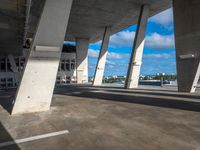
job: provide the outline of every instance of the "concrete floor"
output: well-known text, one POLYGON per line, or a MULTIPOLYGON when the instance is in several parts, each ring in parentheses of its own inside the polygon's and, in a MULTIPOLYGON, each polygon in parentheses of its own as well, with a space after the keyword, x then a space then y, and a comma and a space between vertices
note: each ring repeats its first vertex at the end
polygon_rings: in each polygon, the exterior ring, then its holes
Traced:
POLYGON ((3 150, 200 150, 200 94, 192 94, 176 93, 174 88, 148 88, 142 87, 136 90, 128 90, 116 88, 101 87, 97 88, 88 86, 67 86, 58 88, 55 92, 53 99, 51 111, 38 113, 14 116, 9 115, 11 101, 14 97, 15 91, 13 90, 0 92, 0 143, 29 137, 63 130, 69 130, 68 134, 53 137, 0 148, 3 150))

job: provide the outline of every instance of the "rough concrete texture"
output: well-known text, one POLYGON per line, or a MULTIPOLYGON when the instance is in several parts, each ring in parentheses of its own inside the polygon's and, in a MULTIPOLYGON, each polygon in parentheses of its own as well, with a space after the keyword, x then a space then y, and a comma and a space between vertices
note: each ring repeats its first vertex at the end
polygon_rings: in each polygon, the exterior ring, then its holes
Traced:
POLYGON ((46 0, 44 9, 38 26, 37 31, 32 44, 30 53, 27 59, 23 74, 21 78, 21 81, 19 85, 14 107, 12 113, 13 114, 36 112, 48 110, 50 106, 57 74, 61 53, 61 49, 63 45, 65 33, 67 28, 72 2, 72 0, 60 0, 58 4, 55 0, 46 0))
POLYGON ((110 37, 110 28, 108 27, 106 27, 105 30, 102 42, 101 43, 101 48, 99 54, 97 63, 95 72, 94 77, 93 85, 98 86, 96 85, 101 85, 103 80, 104 73, 106 61, 108 50, 109 41, 110 37))
POLYGON ((69 129, 69 134, 62 135, 26 143, 0 148, 3 150, 85 150, 198 150, 200 147, 200 104, 199 100, 200 96, 196 94, 191 94, 177 93, 168 89, 147 89, 129 90, 104 87, 100 88, 81 86, 68 86, 57 89, 53 98, 52 106, 50 111, 46 112, 22 115, 12 116, 6 111, 9 106, 10 100, 15 91, 3 92, 0 93, 0 104, 4 107, 0 107, 0 118, 1 122, 0 131, 0 143, 14 139, 24 138, 51 132, 69 129))
MULTIPOLYGON (((76 36, 77 37, 90 39, 90 41, 94 42, 102 39, 105 26, 112 26, 112 34, 113 34, 137 22, 139 11, 140 5, 145 4, 150 5, 151 9, 151 16, 156 14, 170 7, 171 5, 171 0, 163 0, 165 1, 155 0, 117 0, 73 0, 72 10, 70 14, 69 25, 66 34, 66 40, 75 41, 76 36)), ((26 16, 26 5, 28 8, 29 5, 25 3, 25 0, 1 0, 0 11, 1 12, 0 17, 0 54, 13 54, 21 52, 21 48, 23 43, 24 28, 27 28, 27 37, 33 38, 36 32, 38 23, 40 19, 41 13, 43 9, 44 3, 47 0, 31 0, 31 5, 30 16, 26 16), (28 17, 28 26, 24 26, 26 17, 28 17)), ((49 24, 45 25, 48 26, 49 24)))
POLYGON ((195 91, 200 74, 200 41, 199 43, 200 37, 200 21, 199 17, 200 13, 199 8, 200 10, 200 1, 196 0, 174 0, 173 3, 174 20, 175 34, 176 56, 178 80, 178 82, 179 88, 178 86, 179 91, 184 92, 195 92, 195 91), (180 57, 185 55, 194 55, 194 57, 184 59, 180 57))
POLYGON ((1 55, 6 55, 11 53, 17 55, 21 55, 22 53, 23 42, 24 32, 24 27, 26 7, 26 0, 1 0, 0 9, 0 51, 1 55))
POLYGON ((138 86, 140 74, 140 72, 142 61, 143 52, 145 40, 145 35, 146 31, 147 23, 149 16, 149 7, 148 5, 144 5, 140 7, 142 8, 141 9, 140 14, 138 19, 137 28, 135 36, 132 50, 129 64, 128 69, 126 81, 125 86, 127 88, 137 88, 138 86))
POLYGON ((77 78, 77 82, 78 84, 83 83, 87 83, 88 81, 88 52, 89 40, 87 39, 76 38, 76 63, 77 61, 76 66, 76 68, 77 72, 76 71, 77 78))

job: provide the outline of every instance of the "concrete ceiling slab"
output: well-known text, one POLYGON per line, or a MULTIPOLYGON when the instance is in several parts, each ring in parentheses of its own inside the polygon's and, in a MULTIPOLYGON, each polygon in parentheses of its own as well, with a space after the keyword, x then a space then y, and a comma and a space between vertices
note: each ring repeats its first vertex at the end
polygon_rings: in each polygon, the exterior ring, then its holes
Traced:
POLYGON ((9 53, 19 54, 22 52, 23 40, 24 23, 25 19, 25 0, 1 0, 0 9, 0 51, 1 55, 5 55, 9 53))
MULTIPOLYGON (((112 29, 112 34, 113 34, 136 23, 138 18, 141 5, 145 4, 150 6, 151 10, 151 16, 168 8, 171 6, 171 0, 114 0, 74 0, 73 3, 70 16, 69 21, 68 27, 66 33, 66 40, 75 41, 76 37, 82 38, 86 38, 90 39, 90 42, 95 42, 102 39, 103 34, 105 26, 110 26, 112 29)), ((44 4, 44 0, 39 1, 37 0, 32 0, 32 6, 31 17, 29 25, 29 36, 32 36, 34 34, 36 25, 39 17, 42 10, 42 5, 44 4)))
MULTIPOLYGON (((101 40, 103 35, 104 29, 107 25, 111 27, 111 33, 113 34, 122 30, 132 25, 137 23, 138 18, 141 5, 145 4, 150 6, 151 16, 152 16, 170 7, 171 5, 171 0, 74 0, 73 3, 70 15, 68 27, 66 33, 66 40, 74 41, 76 37, 81 38, 88 38, 91 42, 95 42, 101 40)), ((2 40, 8 30, 6 37, 13 36, 18 37, 17 33, 21 36, 23 33, 24 28, 25 8, 25 0, 1 0, 0 11, 0 32, 5 34, 0 35, 0 48, 4 42, 2 40), (9 32, 15 30, 19 32, 9 32), (20 8, 20 13, 18 12, 20 8)), ((28 27, 28 37, 33 37, 45 2, 45 0, 32 0, 32 2, 29 20, 28 27)), ((6 45, 4 44, 5 49, 6 45)))

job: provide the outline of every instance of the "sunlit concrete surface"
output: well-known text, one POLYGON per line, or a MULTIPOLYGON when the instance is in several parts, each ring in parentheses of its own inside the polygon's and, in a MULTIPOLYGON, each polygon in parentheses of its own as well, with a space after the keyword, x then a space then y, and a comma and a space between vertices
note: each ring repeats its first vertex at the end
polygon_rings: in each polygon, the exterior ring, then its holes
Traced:
POLYGON ((61 135, 5 147, 1 148, 3 150, 88 150, 173 150, 198 150, 200 147, 200 100, 199 89, 194 94, 177 93, 175 88, 166 87, 162 88, 158 87, 154 88, 144 87, 135 90, 131 90, 116 88, 103 87, 79 86, 81 85, 74 86, 58 87, 54 93, 51 110, 46 112, 10 116, 9 111, 10 103, 14 98, 15 90, 5 91, 0 91, 0 118, 1 122, 0 127, 0 143, 50 133, 64 130, 68 130, 70 133, 61 135))

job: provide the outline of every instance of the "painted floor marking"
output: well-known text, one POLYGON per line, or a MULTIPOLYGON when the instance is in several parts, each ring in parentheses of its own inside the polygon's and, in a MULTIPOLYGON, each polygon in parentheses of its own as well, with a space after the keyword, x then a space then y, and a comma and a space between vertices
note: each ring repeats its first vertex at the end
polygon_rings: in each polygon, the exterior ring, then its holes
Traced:
POLYGON ((42 139, 52 137, 61 135, 69 133, 69 131, 67 130, 63 130, 61 131, 55 132, 39 135, 30 137, 21 139, 19 139, 11 141, 0 143, 0 147, 3 147, 11 145, 24 143, 28 142, 42 139))
POLYGON ((82 94, 82 92, 77 92, 79 91, 75 92, 71 92, 63 93, 68 95, 73 94, 82 94))
POLYGON ((93 90, 95 91, 91 91, 89 92, 98 93, 103 93, 107 91, 103 90, 93 90))

